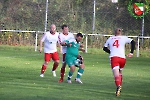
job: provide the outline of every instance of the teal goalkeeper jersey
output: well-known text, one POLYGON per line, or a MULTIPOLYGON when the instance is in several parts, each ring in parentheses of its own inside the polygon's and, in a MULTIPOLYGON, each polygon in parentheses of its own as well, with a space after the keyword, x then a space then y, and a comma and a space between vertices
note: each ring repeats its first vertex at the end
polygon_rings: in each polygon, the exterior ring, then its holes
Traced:
MULTIPOLYGON (((80 43, 74 42, 70 42, 72 44, 70 48, 68 45, 67 49, 66 55, 67 53, 67 55, 77 57, 79 53, 80 43)), ((69 44, 69 42, 67 43, 68 44, 69 44)))

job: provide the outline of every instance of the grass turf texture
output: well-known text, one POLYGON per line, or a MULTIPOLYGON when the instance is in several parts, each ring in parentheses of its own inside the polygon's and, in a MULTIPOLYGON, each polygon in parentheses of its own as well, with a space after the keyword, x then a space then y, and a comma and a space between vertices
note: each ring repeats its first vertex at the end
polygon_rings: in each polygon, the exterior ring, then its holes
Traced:
POLYGON ((83 82, 83 84, 79 84, 74 82, 76 76, 75 72, 72 81, 74 83, 70 84, 66 83, 68 72, 68 66, 66 69, 65 81, 62 83, 58 83, 61 63, 59 67, 56 71, 58 77, 53 77, 50 71, 52 67, 52 62, 50 62, 48 67, 45 73, 45 77, 43 78, 39 77, 42 63, 43 63, 43 53, 34 52, 34 48, 28 49, 30 47, 18 47, 0 46, 0 100, 150 100, 150 69, 149 67, 150 63, 148 57, 141 57, 137 58, 135 57, 131 58, 127 58, 127 62, 124 70, 123 71, 123 86, 121 95, 118 97, 115 96, 115 92, 116 88, 114 82, 111 69, 109 63, 108 54, 104 53, 100 50, 101 54, 83 54, 86 67, 83 75, 81 79, 83 82))

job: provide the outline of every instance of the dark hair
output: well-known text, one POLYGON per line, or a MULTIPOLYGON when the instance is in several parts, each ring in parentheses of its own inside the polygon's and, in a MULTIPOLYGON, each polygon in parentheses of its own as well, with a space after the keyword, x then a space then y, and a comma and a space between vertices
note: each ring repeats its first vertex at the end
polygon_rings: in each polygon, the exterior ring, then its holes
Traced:
POLYGON ((83 37, 82 33, 77 33, 77 35, 75 36, 79 37, 79 36, 83 38, 83 37))
POLYGON ((65 24, 60 27, 63 29, 65 28, 63 27, 69 27, 65 24))

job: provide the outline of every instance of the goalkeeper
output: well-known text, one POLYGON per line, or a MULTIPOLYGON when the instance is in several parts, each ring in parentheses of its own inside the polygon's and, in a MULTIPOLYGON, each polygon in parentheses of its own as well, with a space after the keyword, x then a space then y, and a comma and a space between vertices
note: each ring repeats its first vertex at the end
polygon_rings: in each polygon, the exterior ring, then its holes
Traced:
POLYGON ((79 32, 76 36, 76 39, 68 40, 63 43, 66 44, 67 47, 66 58, 65 57, 66 62, 68 65, 70 69, 68 76, 67 82, 69 83, 73 83, 71 81, 71 77, 72 77, 76 67, 80 68, 78 70, 77 76, 75 80, 77 82, 81 84, 82 84, 82 80, 81 82, 80 78, 82 75, 84 71, 84 67, 85 67, 83 63, 83 59, 81 55, 79 55, 79 50, 83 51, 81 52, 85 52, 85 51, 82 47, 84 46, 80 44, 81 39, 82 41, 83 35, 80 33, 79 32))

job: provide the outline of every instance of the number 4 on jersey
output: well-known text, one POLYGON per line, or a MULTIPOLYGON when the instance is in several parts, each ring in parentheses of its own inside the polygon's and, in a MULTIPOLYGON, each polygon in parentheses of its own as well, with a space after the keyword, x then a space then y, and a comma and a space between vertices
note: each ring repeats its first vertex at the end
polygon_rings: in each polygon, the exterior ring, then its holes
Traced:
POLYGON ((115 40, 114 44, 113 42, 113 46, 116 46, 118 49, 119 45, 119 41, 118 40, 115 40))

